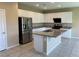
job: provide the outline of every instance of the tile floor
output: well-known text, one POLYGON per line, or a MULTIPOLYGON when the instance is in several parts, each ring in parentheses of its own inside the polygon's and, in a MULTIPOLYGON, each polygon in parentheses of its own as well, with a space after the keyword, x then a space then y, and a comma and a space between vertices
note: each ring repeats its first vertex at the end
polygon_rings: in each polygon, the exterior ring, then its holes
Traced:
POLYGON ((63 38, 62 41, 62 43, 56 48, 55 49, 55 50, 51 52, 52 53, 47 56, 44 55, 40 53, 38 53, 34 50, 33 46, 33 42, 23 45, 18 46, 14 48, 0 52, 0 57, 79 57, 79 39, 70 39, 72 40, 68 39, 63 38))

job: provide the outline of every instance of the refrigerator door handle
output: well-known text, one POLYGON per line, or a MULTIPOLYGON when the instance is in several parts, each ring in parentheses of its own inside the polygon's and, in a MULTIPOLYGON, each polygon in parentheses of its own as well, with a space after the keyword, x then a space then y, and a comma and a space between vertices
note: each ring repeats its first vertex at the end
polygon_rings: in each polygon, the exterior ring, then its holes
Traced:
POLYGON ((23 24, 23 28, 26 29, 26 24, 23 24))

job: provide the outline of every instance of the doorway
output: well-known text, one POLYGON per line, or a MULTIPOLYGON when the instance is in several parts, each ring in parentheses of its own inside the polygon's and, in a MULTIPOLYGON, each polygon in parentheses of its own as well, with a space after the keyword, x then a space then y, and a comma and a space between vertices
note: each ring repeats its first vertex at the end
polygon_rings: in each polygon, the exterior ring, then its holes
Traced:
POLYGON ((6 24, 6 20, 5 9, 0 9, 0 51, 7 49, 7 31, 6 24))

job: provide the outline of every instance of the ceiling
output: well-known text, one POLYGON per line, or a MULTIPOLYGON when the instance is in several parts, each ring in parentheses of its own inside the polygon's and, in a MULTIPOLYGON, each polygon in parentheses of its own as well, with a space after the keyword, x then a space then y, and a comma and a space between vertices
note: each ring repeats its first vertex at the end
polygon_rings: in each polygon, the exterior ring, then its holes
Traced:
POLYGON ((36 8, 43 10, 48 10, 57 9, 66 8, 79 7, 79 2, 20 2, 20 4, 23 4, 35 7, 36 8))

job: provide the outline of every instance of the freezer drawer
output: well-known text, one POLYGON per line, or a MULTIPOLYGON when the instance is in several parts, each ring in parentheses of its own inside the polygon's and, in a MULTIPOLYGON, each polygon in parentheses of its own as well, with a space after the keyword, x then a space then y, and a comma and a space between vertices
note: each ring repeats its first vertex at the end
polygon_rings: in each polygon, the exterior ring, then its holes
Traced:
POLYGON ((22 34, 22 39, 20 43, 21 44, 23 44, 28 43, 32 41, 32 37, 31 32, 26 32, 22 34))

